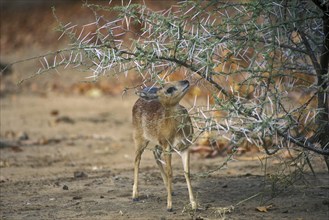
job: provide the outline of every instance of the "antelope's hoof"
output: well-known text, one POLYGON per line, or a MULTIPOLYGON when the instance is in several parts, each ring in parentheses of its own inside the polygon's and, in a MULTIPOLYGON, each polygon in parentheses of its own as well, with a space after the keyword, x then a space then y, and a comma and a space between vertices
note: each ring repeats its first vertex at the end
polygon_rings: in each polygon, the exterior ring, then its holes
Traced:
POLYGON ((132 198, 132 201, 135 202, 139 201, 139 198, 132 198))
POLYGON ((168 213, 169 212, 172 212, 174 210, 171 208, 167 208, 168 213))
POLYGON ((197 210, 195 211, 199 210, 199 209, 196 204, 197 203, 192 203, 191 205, 193 210, 197 210))

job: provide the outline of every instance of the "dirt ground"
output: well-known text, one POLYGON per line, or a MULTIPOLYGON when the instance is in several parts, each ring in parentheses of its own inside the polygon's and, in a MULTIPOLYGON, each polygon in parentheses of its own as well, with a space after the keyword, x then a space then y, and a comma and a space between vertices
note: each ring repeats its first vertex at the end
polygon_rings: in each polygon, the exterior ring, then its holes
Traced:
MULTIPOLYGON (((173 212, 166 212, 166 192, 159 171, 153 158, 152 149, 146 150, 142 159, 140 173, 140 201, 132 202, 133 167, 134 151, 131 124, 131 109, 137 97, 131 92, 121 97, 122 86, 118 86, 116 79, 104 79, 111 82, 100 88, 80 83, 84 73, 68 70, 58 74, 53 73, 28 81, 17 88, 16 83, 36 70, 37 62, 16 64, 10 73, 1 76, 0 113, 0 219, 232 219, 290 219, 301 220, 329 218, 329 177, 321 157, 312 156, 312 162, 316 177, 307 169, 303 175, 294 174, 286 175, 295 164, 286 164, 276 157, 266 159, 262 153, 249 153, 234 157, 226 164, 229 156, 220 156, 209 159, 201 158, 198 153, 192 154, 191 161, 192 183, 199 207, 197 211, 190 210, 187 189, 179 156, 173 156, 174 180, 173 212), (284 165, 285 173, 278 172, 284 165)), ((49 29, 46 36, 41 36, 47 26, 54 23, 49 8, 42 14, 37 14, 43 18, 33 16, 30 20, 21 13, 16 20, 12 20, 8 11, 2 9, 1 24, 1 62, 9 63, 27 57, 37 55, 58 47, 62 43, 54 44, 50 49, 44 45, 53 40, 49 29), (36 20, 43 20, 35 32, 39 38, 48 39, 45 44, 33 39, 33 35, 28 35, 26 31, 35 26, 36 20), (26 28, 17 29, 10 22, 26 28)), ((192 104, 187 100, 182 103, 188 108, 192 104)), ((58 7, 59 14, 63 8, 58 7)), ((70 14, 68 9, 64 14, 70 14)))
POLYGON ((261 161, 250 156, 237 157, 224 168, 207 176, 207 172, 221 165, 228 158, 219 156, 213 159, 201 159, 194 153, 191 160, 192 180, 200 211, 194 212, 188 208, 188 195, 179 156, 174 156, 174 212, 166 212, 166 193, 150 149, 144 153, 141 168, 141 201, 132 203, 131 197, 133 178, 133 160, 134 150, 132 138, 130 111, 136 97, 130 96, 123 98, 121 96, 93 98, 82 96, 67 96, 51 93, 46 95, 9 95, 1 98, 1 138, 7 145, 2 144, 0 151, 1 179, 1 202, 0 211, 1 219, 192 219, 219 219, 225 217, 229 219, 328 219, 328 176, 322 168, 315 178, 309 174, 304 175, 308 182, 299 182, 292 187, 274 189, 271 181, 265 181, 261 161), (268 207, 267 212, 256 211, 257 207, 268 207), (271 200, 274 191, 278 194, 271 200))

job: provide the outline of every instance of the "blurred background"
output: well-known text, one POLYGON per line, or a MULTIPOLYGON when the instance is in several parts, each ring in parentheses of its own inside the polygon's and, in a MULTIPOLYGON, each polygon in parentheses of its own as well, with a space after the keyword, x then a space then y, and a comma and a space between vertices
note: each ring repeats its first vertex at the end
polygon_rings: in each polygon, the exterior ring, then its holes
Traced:
MULTIPOLYGON (((91 74, 75 69, 65 70, 61 70, 60 73, 53 71, 34 80, 28 80, 21 84, 17 88, 16 84, 36 72, 41 65, 38 59, 28 61, 29 58, 41 56, 47 53, 68 47, 70 43, 66 37, 60 38, 62 33, 56 30, 58 24, 57 19, 64 24, 69 24, 84 25, 93 22, 95 18, 93 12, 89 9, 83 6, 84 1, 76 0, 36 0, 1 0, 1 40, 0 44, 1 50, 0 55, 1 69, 12 63, 17 62, 14 66, 9 66, 1 72, 2 76, 0 90, 2 96, 14 91, 19 92, 23 91, 30 92, 52 91, 79 94, 91 93, 100 94, 119 94, 124 90, 124 86, 133 85, 122 78, 120 84, 115 79, 113 84, 113 79, 101 79, 94 84, 78 83, 85 80, 85 77, 91 74), (27 59, 28 62, 20 62, 27 59), (94 92, 89 92, 89 90, 94 90, 94 92)), ((151 8, 158 10, 169 8, 176 1, 134 1, 135 3, 144 2, 151 8)), ((108 1, 88 1, 88 3, 108 5, 108 1)), ((121 1, 112 1, 111 5, 116 5, 121 4, 121 1)), ((128 39, 130 37, 123 35, 122 40, 128 39)), ((109 17, 116 15, 107 15, 109 17)))
MULTIPOLYGON (((55 30, 58 24, 53 13, 52 7, 56 10, 56 16, 64 23, 72 22, 78 24, 84 24, 92 21, 93 17, 89 10, 82 7, 83 2, 78 0, 64 1, 59 0, 39 1, 29 0, 25 1, 13 0, 15 1, 5 0, 1 0, 1 40, 0 45, 1 49, 0 58, 2 68, 7 64, 38 56, 67 47, 69 42, 64 38, 58 39, 61 34, 55 30)), ((68 71, 63 71, 59 74, 49 74, 45 77, 38 77, 38 79, 26 82, 17 87, 16 84, 22 79, 36 72, 40 64, 38 58, 30 62, 17 63, 13 66, 11 66, 1 73, 3 76, 1 82, 1 94, 4 95, 14 91, 17 92, 44 92, 50 90, 55 90, 58 92, 78 92, 71 88, 76 86, 77 80, 84 80, 79 74, 72 74, 72 70, 68 71), (69 73, 70 77, 66 77, 69 73)))

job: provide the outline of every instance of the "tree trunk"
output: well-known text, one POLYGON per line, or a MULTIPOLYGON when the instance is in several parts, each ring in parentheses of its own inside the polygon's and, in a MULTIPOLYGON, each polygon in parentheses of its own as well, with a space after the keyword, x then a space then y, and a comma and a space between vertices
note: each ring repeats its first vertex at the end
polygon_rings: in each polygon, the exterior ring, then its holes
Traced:
MULTIPOLYGON (((328 79, 325 78, 328 73, 329 55, 329 12, 328 7, 324 10, 323 21, 323 28, 324 38, 320 60, 320 64, 321 70, 319 71, 318 78, 319 93, 318 94, 318 108, 320 111, 317 118, 317 122, 319 125, 318 131, 319 137, 319 141, 323 149, 324 148, 329 148, 329 103, 328 84, 328 79)), ((329 156, 324 156, 325 161, 329 172, 329 156)))

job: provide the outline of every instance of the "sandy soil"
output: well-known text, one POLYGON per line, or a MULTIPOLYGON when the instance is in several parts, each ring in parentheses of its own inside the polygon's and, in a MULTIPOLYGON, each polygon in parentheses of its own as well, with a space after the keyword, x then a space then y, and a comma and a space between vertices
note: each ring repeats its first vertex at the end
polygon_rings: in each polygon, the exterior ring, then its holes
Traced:
MULTIPOLYGON (((133 179, 133 164, 134 150, 131 126, 131 108, 137 97, 132 94, 120 95, 122 89, 115 80, 99 89, 102 84, 90 87, 79 83, 85 74, 69 70, 58 74, 53 73, 28 81, 18 88, 15 83, 34 72, 39 61, 14 65, 12 72, 0 77, 0 219, 157 219, 317 219, 329 219, 329 177, 321 158, 313 156, 311 161, 315 170, 316 178, 307 168, 304 175, 286 175, 295 164, 285 164, 283 160, 276 157, 265 159, 262 153, 250 153, 235 157, 225 166, 228 156, 220 156, 210 159, 203 159, 196 152, 191 159, 192 183, 199 206, 199 211, 191 211, 188 204, 188 195, 180 159, 176 154, 173 158, 174 174, 174 183, 173 212, 166 212, 166 191, 152 154, 151 149, 146 150, 142 159, 140 174, 140 190, 141 198, 139 202, 133 202, 131 198, 133 179), (285 172, 279 172, 284 166, 285 172)), ((59 47, 63 43, 55 43, 58 36, 53 34, 55 23, 49 7, 37 8, 31 6, 28 10, 14 6, 11 10, 1 10, 1 52, 0 61, 6 63, 41 54, 59 47)), ((83 23, 89 20, 79 5, 60 4, 57 8, 59 15, 67 20, 79 20, 83 23)), ((182 103, 189 107, 189 102, 182 103)))
POLYGON ((1 183, 1 200, 0 213, 1 219, 192 219, 219 219, 225 217, 229 219, 328 219, 328 176, 322 168, 315 179, 309 174, 304 175, 308 182, 302 181, 297 182, 294 187, 275 188, 273 181, 265 181, 261 161, 250 156, 238 157, 224 168, 207 176, 207 172, 221 165, 228 158, 200 159, 196 153, 192 157, 193 186, 201 209, 195 213, 188 208, 188 196, 179 156, 174 156, 174 213, 166 212, 166 194, 160 174, 153 159, 152 150, 147 150, 143 156, 141 167, 141 201, 132 203, 131 196, 133 177, 133 161, 134 149, 132 140, 130 110, 136 97, 104 96, 96 99, 84 96, 66 96, 59 94, 49 94, 47 95, 9 95, 1 99, 1 136, 2 144, 0 149, 1 183), (256 211, 256 207, 267 207, 267 212, 256 211))

